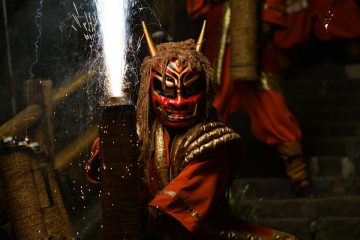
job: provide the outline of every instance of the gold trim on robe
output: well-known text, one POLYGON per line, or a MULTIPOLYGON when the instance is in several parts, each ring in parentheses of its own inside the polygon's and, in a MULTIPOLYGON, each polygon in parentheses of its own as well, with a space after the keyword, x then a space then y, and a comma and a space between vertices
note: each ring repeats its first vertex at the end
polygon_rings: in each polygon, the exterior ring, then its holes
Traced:
POLYGON ((269 73, 262 72, 260 73, 259 82, 259 87, 264 90, 275 91, 281 93, 282 93, 281 78, 280 76, 269 73))
POLYGON ((214 59, 214 80, 213 80, 215 84, 220 85, 221 83, 221 79, 223 66, 224 56, 225 55, 226 45, 228 41, 228 36, 230 24, 231 12, 230 3, 225 1, 224 6, 222 20, 220 24, 220 32, 217 39, 217 44, 218 48, 214 59))

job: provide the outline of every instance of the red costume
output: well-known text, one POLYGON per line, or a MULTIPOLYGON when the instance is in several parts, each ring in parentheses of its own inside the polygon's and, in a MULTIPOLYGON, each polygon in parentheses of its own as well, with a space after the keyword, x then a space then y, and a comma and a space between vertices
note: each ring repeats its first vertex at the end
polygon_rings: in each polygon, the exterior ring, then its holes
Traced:
POLYGON ((286 24, 287 28, 275 32, 275 43, 282 48, 289 48, 297 44, 305 43, 312 33, 319 39, 323 41, 333 40, 337 38, 349 39, 360 38, 360 9, 354 0, 342 0, 338 1, 326 0, 311 0, 313 1, 300 0, 290 2, 287 7, 288 13, 286 24))
MULTIPOLYGON (((141 144, 140 149, 141 154, 140 159, 143 169, 142 205, 148 210, 144 233, 148 239, 249 239, 253 236, 257 239, 295 239, 293 236, 264 227, 258 227, 232 217, 225 197, 225 193, 235 175, 239 161, 239 152, 240 136, 220 122, 215 121, 211 108, 212 96, 212 76, 210 64, 206 58, 200 53, 200 47, 191 40, 175 43, 165 43, 155 47, 144 25, 151 56, 144 59, 137 107, 137 129, 141 144)), ((98 162, 99 141, 93 147, 92 158, 87 169, 88 177, 92 182, 100 182, 97 169, 93 166, 100 166, 98 162)))
MULTIPOLYGON (((260 49, 260 58, 259 62, 260 70, 259 85, 252 84, 248 82, 236 81, 230 80, 230 48, 228 42, 224 52, 222 69, 221 76, 221 82, 214 101, 214 105, 226 123, 229 113, 233 112, 240 108, 244 109, 250 118, 252 131, 257 138, 266 144, 276 146, 281 157, 287 168, 287 173, 293 182, 293 190, 296 196, 306 196, 312 193, 304 159, 303 159, 301 146, 299 142, 301 138, 301 131, 298 123, 287 107, 279 86, 280 72, 280 68, 277 59, 276 50, 272 35, 268 34, 260 49)), ((205 45, 205 53, 211 62, 215 61, 215 56, 219 57, 217 53, 218 49, 217 42, 218 35, 221 30, 221 20, 226 7, 225 1, 187 0, 187 9, 190 16, 194 18, 204 15, 208 23, 208 28, 205 45)), ((262 5, 262 9, 260 18, 262 23, 270 24, 273 29, 279 29, 286 26, 286 6, 284 0, 265 0, 262 5)), ((236 44, 236 42, 232 42, 229 44, 236 44)))
MULTIPOLYGON (((217 92, 214 104, 220 114, 226 122, 229 113, 236 111, 240 107, 246 111, 251 119, 252 129, 255 135, 262 141, 270 145, 280 144, 286 142, 292 142, 299 141, 301 137, 301 132, 298 124, 296 120, 286 107, 283 96, 280 92, 269 89, 257 88, 245 82, 235 82, 230 80, 230 50, 227 46, 224 56, 221 83, 217 92)), ((208 24, 208 28, 204 50, 207 57, 213 62, 217 50, 216 41, 218 33, 216 30, 218 29, 224 5, 223 3, 218 3, 212 4, 211 1, 199 0, 187 0, 188 11, 190 16, 194 18, 204 14, 208 24)), ((260 65, 261 71, 269 78, 278 77, 280 73, 279 67, 276 61, 276 55, 275 48, 271 39, 262 47, 260 65)), ((262 10, 262 21, 268 22, 280 26, 285 26, 286 20, 285 3, 280 0, 267 1, 262 10)))

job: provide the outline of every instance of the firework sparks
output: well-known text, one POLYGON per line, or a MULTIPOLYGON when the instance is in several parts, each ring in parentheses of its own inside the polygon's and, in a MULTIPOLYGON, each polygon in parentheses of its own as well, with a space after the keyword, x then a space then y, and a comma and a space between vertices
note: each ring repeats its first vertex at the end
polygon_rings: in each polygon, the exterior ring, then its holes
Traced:
POLYGON ((73 5, 78 16, 79 16, 79 13, 77 9, 76 5, 73 1, 73 5))
POLYGON ((83 29, 84 33, 84 39, 89 40, 93 41, 95 39, 97 23, 97 18, 95 13, 91 12, 83 12, 83 15, 80 15, 77 7, 75 3, 73 1, 73 4, 76 14, 71 14, 74 21, 74 22, 75 23, 70 26, 78 33, 79 29, 83 29))
POLYGON ((126 0, 122 1, 116 0, 97 0, 96 4, 101 32, 104 58, 106 66, 106 75, 111 95, 115 97, 123 96, 122 88, 123 86, 123 81, 126 69, 127 27, 127 14, 128 4, 126 0))

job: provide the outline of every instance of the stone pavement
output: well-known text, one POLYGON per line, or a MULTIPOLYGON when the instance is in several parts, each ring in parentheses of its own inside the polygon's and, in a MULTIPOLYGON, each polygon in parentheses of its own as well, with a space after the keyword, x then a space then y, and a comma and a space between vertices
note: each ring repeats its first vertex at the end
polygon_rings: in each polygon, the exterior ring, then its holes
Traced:
POLYGON ((257 223, 292 233, 302 240, 360 240, 360 76, 359 71, 360 65, 334 66, 325 64, 320 66, 298 69, 289 73, 284 82, 284 92, 289 108, 297 118, 303 131, 303 147, 316 193, 316 197, 308 199, 294 199, 290 192, 290 182, 285 175, 285 170, 277 156, 274 150, 256 140, 250 131, 249 119, 243 112, 237 112, 230 117, 230 125, 243 135, 244 142, 244 158, 239 175, 232 188, 232 194, 236 196, 247 184, 249 188, 242 203, 242 209, 245 213, 251 211, 255 204, 260 204, 253 217, 257 223))

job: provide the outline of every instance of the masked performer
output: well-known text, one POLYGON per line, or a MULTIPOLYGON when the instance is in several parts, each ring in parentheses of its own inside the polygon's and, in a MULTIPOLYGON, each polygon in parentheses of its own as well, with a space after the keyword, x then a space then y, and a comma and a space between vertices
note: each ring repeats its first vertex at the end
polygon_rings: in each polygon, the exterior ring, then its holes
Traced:
POLYGON ((221 0, 187 0, 187 10, 191 18, 205 17, 208 23, 208 29, 212 30, 207 32, 205 46, 205 54, 213 64, 217 62, 222 62, 221 68, 216 68, 216 74, 220 79, 220 84, 217 89, 214 105, 218 111, 224 122, 226 122, 229 114, 236 111, 240 108, 246 112, 251 121, 251 128, 254 135, 261 141, 276 148, 286 168, 286 173, 292 181, 292 192, 297 197, 306 197, 313 194, 308 172, 300 142, 301 138, 301 131, 298 122, 286 106, 280 85, 281 68, 277 61, 277 54, 273 34, 275 30, 286 27, 286 6, 284 0, 269 0, 261 1, 260 22, 261 35, 259 39, 259 57, 258 62, 260 73, 257 81, 234 81, 230 77, 230 44, 238 44, 229 37, 228 31, 224 29, 227 11, 231 11, 229 1, 221 0), (219 39, 227 39, 227 41, 220 42, 219 39))
MULTIPOLYGON (((212 77, 212 69, 209 62, 200 51, 202 40, 200 36, 197 44, 192 40, 165 43, 155 46, 144 24, 143 25, 151 56, 145 58, 141 71, 141 80, 138 100, 136 105, 137 113, 137 129, 140 141, 140 158, 143 168, 143 184, 141 198, 143 208, 144 228, 145 239, 291 239, 295 239, 293 236, 264 227, 254 226, 242 220, 232 217, 225 196, 226 192, 235 176, 239 160, 240 136, 232 130, 216 120, 212 107, 213 96, 212 77)), ((99 166, 99 139, 94 143, 91 160, 87 168, 88 179, 94 183, 99 183, 98 170, 95 166, 99 166)))

